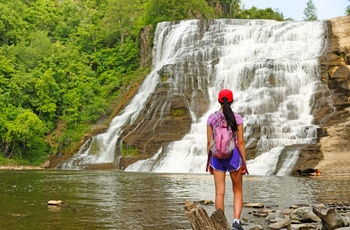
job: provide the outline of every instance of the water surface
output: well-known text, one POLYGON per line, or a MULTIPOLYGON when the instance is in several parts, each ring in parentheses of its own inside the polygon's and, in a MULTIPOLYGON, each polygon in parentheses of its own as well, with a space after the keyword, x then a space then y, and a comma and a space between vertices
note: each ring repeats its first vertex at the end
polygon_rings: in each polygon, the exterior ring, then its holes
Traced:
MULTIPOLYGON (((112 171, 0 171, 0 230, 25 229, 45 230, 50 229, 147 229, 157 230, 162 229, 191 229, 184 213, 184 200, 197 201, 209 199, 214 201, 214 187, 212 175, 203 174, 173 174, 139 173, 112 171), (71 206, 67 208, 57 209, 47 207, 48 200, 61 200, 71 206)), ((349 179, 289 177, 267 176, 245 176, 244 186, 245 202, 260 202, 267 206, 277 207, 281 209, 287 208, 292 204, 310 204, 321 202, 350 201, 350 184, 349 179)), ((230 181, 227 177, 226 214, 228 218, 232 222, 232 194, 230 181)), ((214 210, 214 205, 209 205, 204 207, 210 215, 214 210)), ((248 213, 249 209, 244 208, 243 217, 252 218, 248 213)))

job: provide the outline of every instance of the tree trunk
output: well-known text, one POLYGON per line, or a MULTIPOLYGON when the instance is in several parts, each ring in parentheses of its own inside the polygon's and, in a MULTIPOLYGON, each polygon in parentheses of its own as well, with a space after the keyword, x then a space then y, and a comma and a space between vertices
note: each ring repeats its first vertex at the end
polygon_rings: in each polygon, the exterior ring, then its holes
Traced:
POLYGON ((185 213, 191 225, 193 230, 229 230, 231 229, 226 217, 221 209, 219 209, 213 212, 211 216, 209 217, 205 209, 201 208, 197 208, 196 204, 189 202, 191 201, 186 201, 185 204, 185 213))

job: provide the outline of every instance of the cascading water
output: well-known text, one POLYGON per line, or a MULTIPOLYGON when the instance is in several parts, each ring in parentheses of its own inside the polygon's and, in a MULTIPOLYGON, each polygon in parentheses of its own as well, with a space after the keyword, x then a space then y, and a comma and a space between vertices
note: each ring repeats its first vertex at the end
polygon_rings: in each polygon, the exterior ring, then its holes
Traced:
POLYGON ((148 97, 153 91, 155 87, 158 80, 158 75, 153 71, 150 75, 149 74, 140 88, 137 94, 132 100, 128 106, 122 111, 120 115, 116 116, 112 121, 106 133, 98 134, 100 135, 95 136, 84 144, 77 154, 73 155, 71 159, 65 162, 61 165, 59 167, 63 169, 84 169, 86 165, 98 164, 105 163, 111 163, 115 161, 114 150, 115 152, 115 146, 123 127, 129 123, 131 123, 136 119, 143 107, 148 97))
POLYGON ((308 22, 279 22, 267 20, 247 20, 219 19, 209 21, 191 20, 175 23, 165 22, 158 25, 155 36, 155 45, 153 55, 153 71, 146 79, 135 98, 143 98, 143 101, 133 99, 127 108, 118 116, 114 119, 108 131, 93 138, 92 141, 98 141, 100 147, 96 154, 91 153, 91 147, 83 152, 81 151, 61 168, 78 168, 82 162, 94 163, 103 162, 110 162, 114 160, 114 146, 125 123, 131 123, 144 105, 147 98, 154 90, 158 81, 156 71, 160 69, 165 65, 184 62, 189 59, 194 59, 213 67, 207 78, 209 85, 207 91, 209 95, 210 109, 199 119, 193 118, 190 132, 182 140, 173 142, 159 150, 152 158, 138 162, 128 167, 125 171, 140 171, 198 173, 204 172, 206 160, 206 120, 208 115, 219 108, 216 96, 220 89, 229 87, 234 93, 235 102, 231 108, 243 116, 246 142, 247 147, 255 147, 257 157, 247 162, 251 174, 260 175, 274 174, 283 175, 289 174, 298 157, 299 153, 297 148, 288 149, 286 146, 315 143, 317 125, 312 125, 313 118, 310 112, 310 100, 312 95, 320 86, 319 65, 318 59, 326 45, 324 35, 325 31, 323 22, 318 21, 308 22), (284 157, 283 165, 277 171, 277 162, 284 157), (136 101, 140 104, 135 105, 136 101))

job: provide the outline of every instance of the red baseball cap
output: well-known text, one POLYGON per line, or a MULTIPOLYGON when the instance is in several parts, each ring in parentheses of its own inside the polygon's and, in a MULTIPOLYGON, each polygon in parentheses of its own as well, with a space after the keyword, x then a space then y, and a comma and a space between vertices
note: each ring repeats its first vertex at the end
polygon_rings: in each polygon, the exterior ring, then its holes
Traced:
POLYGON ((224 102, 223 98, 225 97, 227 98, 227 102, 229 103, 233 102, 233 94, 231 90, 227 89, 224 89, 220 91, 218 95, 218 98, 219 102, 224 102))

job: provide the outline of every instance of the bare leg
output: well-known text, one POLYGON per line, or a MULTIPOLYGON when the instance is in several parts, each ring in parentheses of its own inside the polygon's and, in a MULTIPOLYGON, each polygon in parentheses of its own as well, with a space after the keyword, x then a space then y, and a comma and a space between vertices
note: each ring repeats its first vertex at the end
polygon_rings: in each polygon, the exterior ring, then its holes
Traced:
POLYGON ((213 175, 214 173, 215 191, 216 192, 215 199, 215 204, 216 210, 221 209, 224 211, 224 205, 225 187, 225 179, 226 173, 215 170, 214 169, 213 175))
POLYGON ((240 219, 242 209, 243 205, 243 195, 242 176, 240 170, 236 171, 231 171, 230 173, 230 177, 231 177, 234 196, 233 209, 234 207, 234 219, 240 219))

